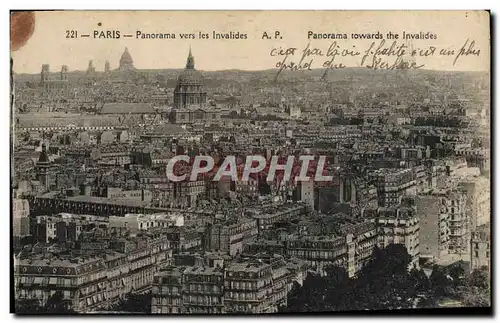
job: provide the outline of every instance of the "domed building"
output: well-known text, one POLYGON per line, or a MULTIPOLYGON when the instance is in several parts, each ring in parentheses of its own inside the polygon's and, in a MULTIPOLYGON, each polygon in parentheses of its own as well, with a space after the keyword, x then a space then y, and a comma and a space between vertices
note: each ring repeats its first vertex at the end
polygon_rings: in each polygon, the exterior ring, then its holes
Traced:
POLYGON ((204 79, 200 72, 195 69, 194 58, 190 49, 187 60, 185 70, 179 75, 177 85, 174 91, 174 108, 185 108, 194 105, 202 109, 206 103, 206 92, 204 91, 203 84, 204 79))
POLYGON ((129 52, 127 47, 126 46, 125 50, 120 59, 119 66, 119 70, 122 71, 128 71, 135 70, 135 68, 133 64, 133 60, 129 52))
POLYGON ((173 109, 171 115, 171 121, 175 123, 187 124, 188 123, 203 123, 209 121, 215 121, 220 119, 220 112, 216 110, 207 108, 207 94, 204 88, 204 79, 201 73, 195 69, 194 58, 190 49, 187 60, 186 66, 183 72, 179 75, 174 93, 174 100, 173 109))

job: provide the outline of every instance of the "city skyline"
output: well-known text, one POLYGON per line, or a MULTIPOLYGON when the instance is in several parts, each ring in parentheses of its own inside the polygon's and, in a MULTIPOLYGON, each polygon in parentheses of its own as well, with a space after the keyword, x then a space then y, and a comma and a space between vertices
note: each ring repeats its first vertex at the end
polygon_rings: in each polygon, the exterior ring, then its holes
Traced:
MULTIPOLYGON (((12 53, 15 73, 38 74, 41 64, 48 64, 52 66, 67 65, 73 70, 84 70, 91 59, 99 71, 108 60, 114 69, 125 47, 129 48, 137 69, 182 69, 190 46, 197 59, 197 69, 205 71, 216 71, 229 69, 255 71, 274 69, 279 59, 270 55, 271 49, 295 47, 300 50, 305 49, 308 43, 325 51, 334 39, 308 39, 307 30, 322 33, 380 32, 384 34, 390 31, 399 32, 431 32, 437 35, 437 39, 413 41, 416 47, 435 46, 439 48, 460 48, 467 39, 474 40, 476 48, 481 50, 481 57, 462 56, 457 64, 453 65, 453 57, 418 57, 419 64, 424 64, 424 69, 448 71, 487 71, 489 67, 489 32, 488 16, 475 12, 457 12, 462 14, 432 11, 426 12, 397 12, 382 11, 377 13, 353 12, 276 11, 271 15, 267 12, 244 11, 234 12, 212 12, 202 11, 195 14, 180 11, 168 12, 91 12, 75 11, 71 12, 36 12, 35 32, 24 47, 12 53), (198 37, 199 32, 210 34, 214 31, 223 33, 238 32, 247 34, 247 39, 220 40, 208 39, 180 39, 180 33, 193 33, 198 37), (176 39, 135 39, 136 31, 155 33, 173 33, 177 35, 176 39), (93 39, 93 31, 114 31, 121 31, 121 39, 93 39), (66 30, 89 34, 89 38, 66 39, 66 30), (281 31, 283 39, 261 39, 264 31, 271 35, 276 31, 281 31), (395 30, 394 26, 409 26, 395 30), (124 33, 134 37, 123 38, 124 33), (421 26, 426 26, 426 31, 422 30, 421 26)), ((362 51, 368 48, 370 41, 339 40, 344 47, 356 46, 362 51)), ((346 57, 343 61, 347 67, 358 67, 360 59, 346 57)), ((314 67, 322 68, 318 58, 314 67)))

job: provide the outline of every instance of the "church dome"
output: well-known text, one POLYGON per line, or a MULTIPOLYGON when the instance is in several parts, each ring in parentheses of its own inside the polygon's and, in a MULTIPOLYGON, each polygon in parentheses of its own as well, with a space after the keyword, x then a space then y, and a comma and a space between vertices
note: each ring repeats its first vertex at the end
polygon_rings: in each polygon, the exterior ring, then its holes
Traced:
POLYGON ((133 68, 133 60, 128 50, 128 48, 125 48, 125 50, 120 59, 120 63, 119 65, 121 69, 125 68, 125 69, 129 68, 133 68))
POLYGON ((195 69, 194 60, 190 49, 185 69, 180 74, 177 80, 177 85, 174 91, 174 108, 181 108, 198 106, 203 107, 206 102, 206 93, 203 86, 204 80, 202 74, 195 69))
POLYGON ((202 85, 204 79, 200 72, 199 72, 195 69, 194 62, 194 57, 192 56, 191 49, 190 49, 187 61, 185 70, 179 75, 178 80, 178 85, 202 85))
POLYGON ((202 85, 203 81, 203 77, 200 72, 194 69, 185 69, 180 75, 178 78, 178 84, 181 85, 202 85))

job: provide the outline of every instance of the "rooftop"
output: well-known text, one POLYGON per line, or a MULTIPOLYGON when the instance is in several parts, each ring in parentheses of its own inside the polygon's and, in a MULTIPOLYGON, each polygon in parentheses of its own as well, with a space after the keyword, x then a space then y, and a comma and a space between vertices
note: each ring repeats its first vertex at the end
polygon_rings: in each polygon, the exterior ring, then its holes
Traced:
POLYGON ((199 275, 223 275, 223 273, 220 267, 219 268, 213 267, 188 267, 184 270, 184 274, 199 275))
POLYGON ((257 261, 253 262, 231 263, 227 268, 228 271, 235 272, 258 272, 269 265, 262 262, 257 261))
POLYGON ((154 114, 155 112, 151 104, 145 103, 105 103, 101 110, 101 114, 154 114))
POLYGON ((106 268, 106 266, 102 258, 94 257, 76 257, 68 255, 55 255, 51 258, 47 258, 46 253, 34 253, 29 255, 26 257, 15 259, 15 266, 17 271, 21 274, 52 275, 78 275, 83 273, 106 268))
POLYGON ((160 277, 168 277, 170 276, 181 277, 185 268, 186 267, 168 267, 159 272, 156 273, 155 276, 160 277))
POLYGON ((170 135, 182 133, 186 133, 187 131, 183 128, 180 126, 176 124, 165 123, 157 126, 149 133, 160 135, 170 135))
POLYGON ((105 204, 111 204, 128 206, 135 207, 147 207, 151 204, 148 202, 146 202, 135 200, 114 199, 102 197, 79 195, 80 196, 69 197, 65 198, 69 201, 82 202, 96 203, 105 204))

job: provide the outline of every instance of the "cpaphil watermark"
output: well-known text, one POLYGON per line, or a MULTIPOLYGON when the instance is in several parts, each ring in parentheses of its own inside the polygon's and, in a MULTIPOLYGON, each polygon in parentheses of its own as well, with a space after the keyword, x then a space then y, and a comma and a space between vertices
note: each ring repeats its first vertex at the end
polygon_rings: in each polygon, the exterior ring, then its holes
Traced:
POLYGON ((264 177, 269 182, 273 182, 277 177, 281 181, 288 181, 303 182, 307 181, 324 182, 331 182, 334 177, 326 175, 326 156, 316 156, 312 155, 292 156, 285 157, 281 156, 273 156, 267 159, 263 156, 259 155, 253 155, 247 156, 244 160, 235 156, 227 156, 221 161, 216 161, 212 156, 204 155, 195 156, 194 158, 186 155, 176 155, 169 162, 166 169, 166 174, 169 180, 174 182, 187 181, 198 181, 201 177, 205 178, 209 177, 213 181, 219 181, 223 178, 229 177, 233 181, 249 181, 250 178, 264 177))

